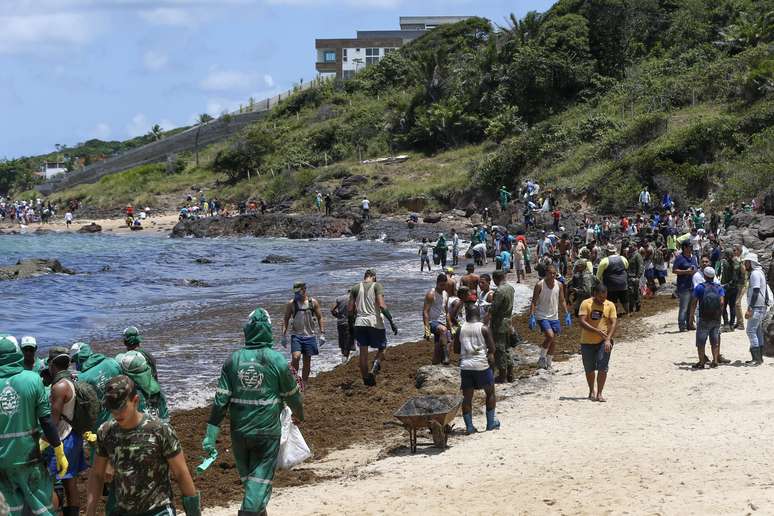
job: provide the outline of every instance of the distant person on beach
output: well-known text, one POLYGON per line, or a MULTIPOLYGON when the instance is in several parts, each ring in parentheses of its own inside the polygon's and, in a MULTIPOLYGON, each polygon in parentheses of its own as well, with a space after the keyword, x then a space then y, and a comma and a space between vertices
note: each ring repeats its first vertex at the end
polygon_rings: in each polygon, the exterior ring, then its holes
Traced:
POLYGON ((314 201, 315 207, 318 212, 322 211, 322 204, 323 198, 322 193, 318 191, 315 193, 315 197, 314 201))
POLYGON ((639 197, 639 201, 640 207, 643 212, 648 212, 650 209, 651 196, 647 186, 646 185, 640 193, 639 197))
POLYGON ((443 233, 439 233, 438 238, 435 245, 433 249, 434 253, 438 258, 441 269, 445 269, 447 260, 448 246, 445 237, 443 233))
POLYGON ((342 358, 342 364, 348 361, 350 353, 355 350, 352 323, 348 307, 349 303, 349 295, 345 294, 336 298, 331 313, 337 320, 337 326, 338 342, 342 358))
POLYGON ((451 237, 452 243, 452 266, 457 266, 459 259, 460 239, 456 229, 452 229, 452 233, 451 237))
POLYGON ((427 238, 423 238, 418 251, 418 254, 420 258, 420 272, 424 272, 424 266, 427 265, 427 270, 432 272, 432 267, 430 262, 429 253, 430 247, 427 241, 427 238))
POLYGON ((467 434, 477 433, 477 430, 473 424, 472 401, 475 390, 484 389, 486 397, 486 405, 487 431, 498 429, 500 424, 496 417, 496 401, 493 370, 495 362, 495 346, 491 331, 481 320, 480 312, 473 298, 461 299, 464 304, 465 319, 454 339, 454 352, 460 354, 461 389, 463 394, 462 412, 467 434))
POLYGON ((332 199, 330 195, 327 192, 324 198, 325 210, 325 215, 327 216, 331 216, 332 214, 332 199))
POLYGON ((290 332, 291 356, 291 365, 297 372, 299 368, 299 363, 303 357, 302 381, 306 384, 310 374, 312 357, 319 354, 318 342, 320 346, 325 345, 325 335, 323 319, 319 303, 316 299, 307 296, 307 288, 305 282, 295 282, 293 286, 294 297, 286 303, 283 325, 282 345, 287 348, 287 336, 290 332), (319 332, 315 332, 315 318, 319 332))
POLYGON ((115 500, 115 509, 111 514, 136 514, 151 515, 174 514, 174 497, 169 477, 174 478, 182 494, 181 503, 187 516, 197 516, 201 515, 200 498, 190 474, 180 442, 174 430, 169 424, 139 411, 140 398, 135 384, 129 377, 121 375, 108 381, 105 387, 105 405, 114 418, 102 425, 97 434, 96 457, 88 480, 86 516, 96 516, 98 504, 102 497, 106 473, 110 463, 114 469, 114 476, 111 483, 115 500))
POLYGON ((448 304, 447 276, 442 273, 437 276, 435 288, 429 290, 425 296, 423 308, 424 339, 429 341, 432 337, 434 341, 432 364, 440 364, 449 365, 450 338, 449 331, 451 326, 449 321, 447 308, 448 304))
POLYGON ((73 221, 73 216, 72 212, 68 211, 67 213, 66 211, 64 218, 66 225, 67 229, 68 227, 68 230, 73 221))
POLYGON ((370 220, 370 202, 366 196, 365 195, 361 203, 362 217, 364 222, 369 222, 370 220))
POLYGON ((511 322, 515 291, 513 287, 506 282, 506 275, 502 270, 493 272, 492 278, 497 288, 494 293, 490 310, 490 321, 489 326, 492 332, 495 345, 495 366, 497 370, 497 383, 513 382, 513 363, 510 350, 511 322))
POLYGON ((600 260, 597 270, 596 276, 598 281, 606 286, 608 290, 608 298, 612 303, 620 302, 623 308, 621 315, 626 315, 629 308, 629 294, 628 275, 629 263, 627 259, 619 254, 617 247, 613 244, 608 244, 606 251, 606 256, 600 260))
POLYGON ((617 326, 617 316, 615 304, 607 300, 607 287, 599 283, 594 289, 594 296, 585 300, 581 303, 579 310, 581 329, 581 351, 584 368, 589 389, 588 398, 593 401, 605 402, 606 400, 602 395, 607 376, 610 357, 614 341, 613 340, 617 326))
POLYGON ((478 291, 478 286, 480 277, 475 272, 475 265, 469 262, 466 266, 466 274, 463 275, 460 280, 460 284, 468 287, 471 293, 476 294, 478 291))
POLYGON ((710 364, 711 369, 718 366, 720 355, 720 338, 721 320, 725 302, 725 292, 722 286, 716 283, 716 273, 713 267, 706 266, 701 270, 704 281, 693 288, 693 298, 698 305, 697 316, 696 344, 698 356, 698 362, 691 367, 695 369, 704 369, 706 362, 705 348, 707 339, 709 338, 713 358, 710 364))
POLYGON ((232 448, 238 476, 241 480, 244 490, 243 501, 238 516, 255 516, 264 515, 271 496, 276 464, 280 448, 281 430, 280 416, 285 404, 290 408, 294 423, 299 424, 304 420, 303 398, 298 385, 284 357, 273 349, 271 318, 263 308, 256 308, 250 315, 244 329, 245 345, 227 358, 222 368, 221 373, 202 445, 204 453, 211 457, 217 454, 216 444, 220 430, 219 426, 229 411, 232 448))
POLYGON ((557 268, 552 264, 548 264, 545 270, 545 278, 541 280, 535 285, 529 313, 529 325, 532 330, 538 325, 545 337, 541 345, 540 356, 537 367, 551 371, 557 336, 561 333, 561 324, 559 318, 560 305, 565 315, 565 325, 569 327, 571 323, 571 315, 567 307, 564 284, 557 280, 557 268))
POLYGON ((155 358, 145 349, 141 345, 143 338, 136 326, 129 326, 123 330, 123 341, 127 351, 136 350, 144 356, 151 370, 154 379, 158 381, 157 364, 155 358))
POLYGON ((689 240, 682 241, 682 252, 675 259, 673 263, 673 271, 677 278, 676 282, 677 286, 677 294, 679 302, 678 321, 678 326, 680 332, 694 329, 691 313, 691 304, 693 288, 693 283, 692 279, 694 274, 699 268, 697 260, 693 254, 692 245, 689 240))
POLYGON ((774 304, 774 300, 771 299, 770 290, 767 286, 766 277, 755 253, 748 253, 743 257, 745 270, 749 273, 749 282, 747 290, 747 302, 748 308, 745 314, 747 321, 747 335, 750 342, 750 352, 753 359, 749 362, 758 365, 763 364, 764 331, 762 323, 770 307, 774 304))
POLYGON ((385 317, 390 325, 394 335, 398 335, 398 329, 384 299, 384 288, 377 280, 376 273, 369 268, 364 275, 364 280, 351 288, 349 302, 349 312, 354 319, 354 337, 359 349, 359 369, 365 385, 376 386, 376 376, 381 369, 381 363, 387 343, 384 322, 385 317), (370 371, 368 367, 368 347, 377 349, 376 358, 370 371))

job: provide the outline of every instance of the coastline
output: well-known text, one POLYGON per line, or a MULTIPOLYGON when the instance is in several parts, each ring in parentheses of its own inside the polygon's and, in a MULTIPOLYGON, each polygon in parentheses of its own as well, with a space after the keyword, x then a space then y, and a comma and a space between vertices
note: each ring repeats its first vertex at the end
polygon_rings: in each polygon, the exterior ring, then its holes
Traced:
POLYGON ((167 237, 178 220, 178 213, 162 213, 143 220, 143 231, 133 231, 127 227, 124 218, 75 218, 69 229, 61 217, 46 224, 36 223, 25 226, 4 221, 0 223, 0 234, 36 234, 52 232, 57 233, 77 233, 79 229, 90 224, 98 224, 102 229, 99 233, 126 236, 160 236, 167 237))

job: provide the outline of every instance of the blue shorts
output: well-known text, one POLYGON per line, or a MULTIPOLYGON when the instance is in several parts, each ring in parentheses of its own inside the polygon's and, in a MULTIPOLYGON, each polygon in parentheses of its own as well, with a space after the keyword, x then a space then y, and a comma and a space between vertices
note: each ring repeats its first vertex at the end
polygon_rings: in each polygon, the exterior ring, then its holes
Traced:
POLYGON ((605 351, 604 342, 599 344, 581 344, 581 353, 585 372, 589 373, 595 371, 604 372, 608 371, 610 357, 611 353, 605 351))
POLYGON ((654 279, 655 275, 655 269, 647 269, 646 271, 645 269, 644 275, 646 279, 654 279))
POLYGON ((359 346, 371 347, 380 350, 386 349, 387 344, 386 333, 385 329, 381 329, 372 327, 360 326, 355 326, 354 331, 354 336, 355 340, 359 346))
MULTIPOLYGON (((439 335, 437 333, 437 331, 438 327, 442 325, 447 326, 445 324, 437 321, 431 321, 430 324, 430 328, 431 332, 434 336, 436 341, 440 340, 439 339, 439 335)), ((448 328, 447 329, 446 333, 447 337, 449 335, 448 328)))
MULTIPOLYGON (((707 339, 709 339, 711 347, 715 347, 720 345, 720 331, 721 323, 720 321, 712 322, 705 322, 700 320, 699 321, 697 316, 696 332, 696 346, 701 349, 705 347, 707 339)), ((697 315, 698 317, 698 309, 697 311, 697 315)))
POLYGON ((552 330, 555 335, 559 335, 561 332, 561 325, 559 320, 537 320, 538 323, 544 334, 549 330, 552 330))
POLYGON ((291 352, 295 353, 299 352, 305 355, 318 355, 319 353, 317 342, 317 338, 314 336, 301 336, 291 335, 291 352))
POLYGON ((48 462, 48 468, 52 477, 61 480, 76 478, 83 471, 87 470, 89 466, 87 464, 83 450, 83 438, 72 431, 63 441, 64 452, 69 464, 67 472, 63 477, 58 477, 56 459, 53 449, 49 447, 46 451, 45 456, 48 462))
POLYGON ((484 389, 484 388, 494 384, 494 375, 491 367, 485 370, 461 370, 461 389, 484 389))
POLYGON ((655 272, 655 277, 658 278, 666 278, 667 276, 667 271, 665 270, 656 269, 655 272))

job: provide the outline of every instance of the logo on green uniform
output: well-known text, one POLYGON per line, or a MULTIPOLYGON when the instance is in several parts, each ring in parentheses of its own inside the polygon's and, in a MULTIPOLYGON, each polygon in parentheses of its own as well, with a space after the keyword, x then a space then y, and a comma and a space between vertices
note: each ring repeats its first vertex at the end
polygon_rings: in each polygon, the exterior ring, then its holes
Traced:
POLYGON ((6 385, 0 394, 0 411, 9 416, 15 414, 18 409, 19 403, 19 396, 12 386, 6 385))
POLYGON ((238 377, 243 388, 247 390, 258 390, 262 386, 263 378, 263 374, 258 371, 252 364, 250 366, 240 369, 238 373, 238 377))

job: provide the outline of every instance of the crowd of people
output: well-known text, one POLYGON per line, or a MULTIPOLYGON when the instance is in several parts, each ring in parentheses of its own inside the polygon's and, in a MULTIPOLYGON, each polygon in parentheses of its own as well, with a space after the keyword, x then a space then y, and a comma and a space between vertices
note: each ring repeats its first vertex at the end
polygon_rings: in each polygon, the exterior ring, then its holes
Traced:
MULTIPOLYGON (((59 211, 58 204, 52 204, 50 200, 44 202, 41 198, 26 200, 15 200, 0 196, 0 221, 7 221, 21 225, 27 225, 35 223, 40 224, 48 224, 54 219, 59 211)), ((80 202, 74 200, 69 202, 65 208, 66 213, 70 213, 71 218, 73 213, 80 207, 80 202)))

